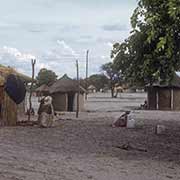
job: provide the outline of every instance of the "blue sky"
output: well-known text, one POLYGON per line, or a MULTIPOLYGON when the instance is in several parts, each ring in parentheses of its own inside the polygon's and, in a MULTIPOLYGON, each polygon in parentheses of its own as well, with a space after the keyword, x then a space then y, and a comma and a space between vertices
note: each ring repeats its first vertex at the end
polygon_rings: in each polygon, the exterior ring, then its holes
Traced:
POLYGON ((89 57, 90 64, 89 69, 90 74, 99 73, 101 64, 105 63, 110 61, 110 52, 112 44, 117 41, 119 42, 128 37, 130 29, 130 17, 137 5, 137 0, 88 0, 5 0, 0 0, 1 5, 0 8, 0 60, 1 64, 9 65, 26 74, 31 74, 31 58, 37 58, 36 73, 42 68, 52 69, 60 76, 66 73, 75 78, 75 60, 79 58, 80 66, 80 73, 81 77, 85 77, 85 53, 88 48, 90 52, 89 57))

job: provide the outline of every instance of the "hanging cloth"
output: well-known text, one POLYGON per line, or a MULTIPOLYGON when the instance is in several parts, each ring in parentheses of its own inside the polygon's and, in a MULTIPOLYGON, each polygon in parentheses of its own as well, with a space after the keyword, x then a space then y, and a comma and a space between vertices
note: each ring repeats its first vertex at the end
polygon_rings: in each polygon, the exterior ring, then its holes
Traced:
POLYGON ((16 104, 20 104, 25 98, 26 92, 26 88, 24 82, 18 77, 12 74, 10 74, 9 76, 8 74, 5 84, 5 90, 9 96, 16 104))

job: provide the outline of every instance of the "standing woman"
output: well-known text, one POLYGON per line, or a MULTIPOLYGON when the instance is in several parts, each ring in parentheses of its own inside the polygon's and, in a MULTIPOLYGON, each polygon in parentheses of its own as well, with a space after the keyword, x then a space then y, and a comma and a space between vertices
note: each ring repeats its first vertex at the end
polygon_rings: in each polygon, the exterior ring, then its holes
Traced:
POLYGON ((52 97, 48 96, 43 99, 41 101, 38 112, 38 120, 41 128, 42 127, 52 127, 54 120, 54 111, 52 103, 52 97))

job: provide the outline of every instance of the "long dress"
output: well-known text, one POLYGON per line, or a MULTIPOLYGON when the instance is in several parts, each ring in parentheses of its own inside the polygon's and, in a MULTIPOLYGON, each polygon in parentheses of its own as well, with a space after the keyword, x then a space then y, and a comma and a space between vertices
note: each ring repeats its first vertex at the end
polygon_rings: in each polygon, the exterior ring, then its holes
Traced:
POLYGON ((40 104, 38 112, 38 120, 40 127, 51 127, 53 126, 54 118, 54 112, 53 107, 51 102, 43 102, 46 101, 46 97, 45 100, 43 100, 40 104))

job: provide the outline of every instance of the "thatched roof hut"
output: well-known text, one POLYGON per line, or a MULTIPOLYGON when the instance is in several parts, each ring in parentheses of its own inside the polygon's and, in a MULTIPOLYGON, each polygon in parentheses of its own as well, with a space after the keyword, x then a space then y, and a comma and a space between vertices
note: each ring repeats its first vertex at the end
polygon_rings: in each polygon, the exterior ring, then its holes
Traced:
POLYGON ((20 78, 25 83, 27 83, 31 81, 31 78, 25 75, 18 72, 12 68, 8 67, 7 67, 0 65, 0 125, 7 125, 9 126, 16 125, 18 118, 18 114, 25 113, 25 101, 18 105, 10 98, 6 92, 5 93, 4 86, 6 81, 6 77, 11 74, 13 74, 20 78))
POLYGON ((97 91, 95 86, 94 85, 90 85, 87 90, 88 90, 88 93, 95 93, 97 91))
MULTIPOLYGON (((78 89, 78 83, 77 81, 70 78, 65 74, 64 76, 63 76, 58 80, 51 86, 49 87, 49 91, 53 99, 53 104, 56 111, 75 111, 77 108, 76 104, 78 89)), ((84 97, 85 89, 81 87, 80 88, 80 94, 79 98, 80 102, 80 108, 79 106, 80 111, 84 109, 84 97)))
POLYGON ((49 86, 48 86, 45 84, 42 85, 35 90, 36 95, 39 96, 44 96, 49 94, 49 86))
MULTIPOLYGON (((58 93, 61 92, 61 93, 68 92, 78 92, 78 83, 77 81, 72 79, 67 76, 67 74, 64 74, 64 75, 51 86, 50 86, 49 90, 51 94, 57 93, 58 91, 58 93)), ((80 86, 80 93, 84 93, 85 91, 85 89, 84 88, 80 86)))
POLYGON ((3 79, 7 77, 7 75, 12 74, 16 75, 17 76, 23 81, 27 83, 31 82, 32 79, 28 76, 21 73, 20 73, 13 68, 4 66, 2 65, 0 65, 0 77, 3 79))
POLYGON ((148 86, 147 88, 148 98, 148 108, 152 110, 180 110, 180 77, 176 74, 175 74, 171 82, 171 83, 162 84, 158 83, 154 83, 152 86, 148 86))

